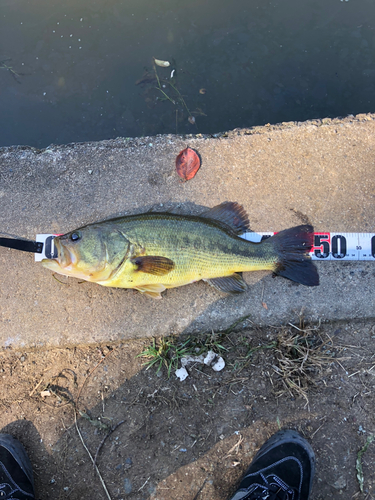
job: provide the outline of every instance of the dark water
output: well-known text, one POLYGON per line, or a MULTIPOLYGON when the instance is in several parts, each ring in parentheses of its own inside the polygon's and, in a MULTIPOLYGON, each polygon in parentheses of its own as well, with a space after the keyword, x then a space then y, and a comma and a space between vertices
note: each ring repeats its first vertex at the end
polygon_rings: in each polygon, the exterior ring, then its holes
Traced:
POLYGON ((338 116, 375 111, 375 0, 240 0, 231 2, 220 0, 128 0, 124 1, 104 0, 0 0, 0 61, 8 60, 0 64, 0 145, 25 144, 41 147, 56 143, 169 133, 212 133, 236 128, 285 121, 338 116), (159 89, 153 66, 153 57, 170 61, 170 68, 156 67, 160 83, 159 89))

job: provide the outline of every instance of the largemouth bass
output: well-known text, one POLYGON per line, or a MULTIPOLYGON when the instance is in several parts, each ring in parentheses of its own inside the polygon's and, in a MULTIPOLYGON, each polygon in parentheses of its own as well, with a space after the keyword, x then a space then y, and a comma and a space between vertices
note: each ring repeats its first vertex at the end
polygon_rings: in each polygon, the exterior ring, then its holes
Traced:
POLYGON ((153 298, 161 298, 161 292, 168 288, 177 287, 201 280, 207 281, 218 290, 229 293, 242 293, 248 288, 240 273, 244 271, 268 270, 307 286, 319 285, 318 273, 308 254, 313 244, 313 228, 309 225, 303 225, 282 231, 260 243, 254 243, 241 239, 238 235, 250 230, 247 214, 241 205, 231 202, 225 202, 197 216, 168 213, 152 212, 121 217, 87 225, 62 236, 56 237, 54 241, 58 254, 57 259, 43 259, 42 264, 54 272, 94 282, 104 286, 135 289, 153 298))

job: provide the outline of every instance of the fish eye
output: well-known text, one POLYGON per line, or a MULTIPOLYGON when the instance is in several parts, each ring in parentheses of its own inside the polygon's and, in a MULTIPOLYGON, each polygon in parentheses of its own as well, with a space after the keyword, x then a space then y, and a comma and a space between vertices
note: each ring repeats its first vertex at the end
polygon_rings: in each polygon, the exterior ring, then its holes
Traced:
POLYGON ((80 233, 76 232, 73 232, 70 237, 71 240, 74 241, 78 241, 81 237, 80 233))

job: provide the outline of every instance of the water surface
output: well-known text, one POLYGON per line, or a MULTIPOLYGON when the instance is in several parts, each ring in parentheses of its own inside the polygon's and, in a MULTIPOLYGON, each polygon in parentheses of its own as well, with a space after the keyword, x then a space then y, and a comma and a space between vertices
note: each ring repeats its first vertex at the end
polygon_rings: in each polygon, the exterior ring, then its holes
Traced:
POLYGON ((339 116, 375 111, 375 3, 371 0, 238 0, 231 2, 220 0, 136 0, 74 0, 2 0, 0 4, 0 61, 5 61, 0 66, 0 145, 26 144, 42 148, 50 144, 167 133, 214 133, 235 128, 294 120, 339 116), (153 57, 171 62, 168 68, 156 67, 160 85, 159 89, 153 66, 153 57))

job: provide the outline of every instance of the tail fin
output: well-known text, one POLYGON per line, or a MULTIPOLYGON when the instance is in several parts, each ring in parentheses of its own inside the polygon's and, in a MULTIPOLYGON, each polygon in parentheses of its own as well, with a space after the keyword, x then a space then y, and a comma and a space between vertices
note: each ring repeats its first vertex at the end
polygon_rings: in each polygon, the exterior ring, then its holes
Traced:
POLYGON ((301 225, 280 232, 273 236, 269 241, 273 243, 276 251, 279 256, 279 260, 275 269, 275 273, 291 280, 307 286, 315 286, 319 285, 319 276, 315 266, 308 254, 313 245, 314 231, 312 225, 301 225))

